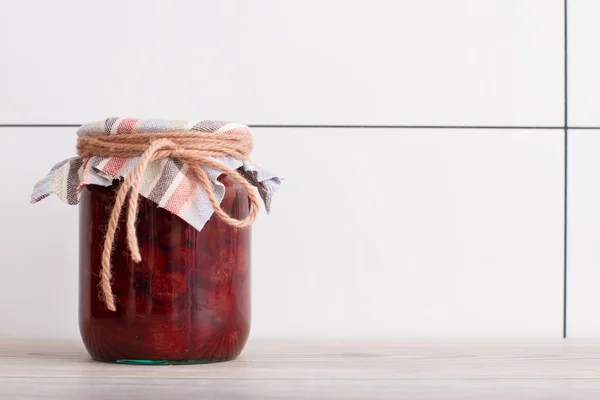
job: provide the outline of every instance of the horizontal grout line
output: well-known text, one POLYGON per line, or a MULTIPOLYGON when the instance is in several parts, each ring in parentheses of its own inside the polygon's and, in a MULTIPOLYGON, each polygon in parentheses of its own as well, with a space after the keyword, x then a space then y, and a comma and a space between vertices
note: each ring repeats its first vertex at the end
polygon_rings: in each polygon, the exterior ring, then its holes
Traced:
MULTIPOLYGON (((600 130, 600 126, 497 126, 475 125, 283 125, 255 124, 250 124, 249 127, 254 128, 305 128, 348 129, 498 129, 535 130, 560 130, 564 129, 579 130, 600 130)), ((78 128, 83 124, 0 124, 0 128, 78 128)))
POLYGON ((600 127, 588 126, 565 126, 565 129, 572 130, 599 130, 600 128, 600 127))
POLYGON ((249 125, 250 127, 257 128, 331 128, 335 129, 342 128, 377 129, 562 129, 565 127, 559 126, 486 126, 464 125, 249 125))
POLYGON ((54 128, 73 127, 77 127, 77 128, 81 126, 81 124, 0 124, 0 128, 54 128))
MULTIPOLYGON (((393 129, 564 129, 564 126, 496 126, 474 125, 289 125, 283 124, 279 125, 267 124, 250 124, 249 127, 254 128, 331 128, 335 129, 344 128, 393 129)), ((42 127, 52 128, 56 127, 60 128, 65 127, 79 127, 83 124, 0 124, 0 128, 19 128, 42 127)), ((591 127, 587 129, 597 129, 591 127)))

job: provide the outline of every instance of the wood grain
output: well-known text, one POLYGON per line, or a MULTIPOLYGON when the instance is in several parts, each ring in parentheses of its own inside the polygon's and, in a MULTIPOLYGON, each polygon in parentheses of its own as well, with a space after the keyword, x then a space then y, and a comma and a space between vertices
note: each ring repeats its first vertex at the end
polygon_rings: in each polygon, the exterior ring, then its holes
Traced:
POLYGON ((131 366, 107 364, 92 361, 79 342, 4 340, 0 342, 0 399, 135 399, 184 398, 189 395, 223 399, 396 399, 406 396, 415 399, 504 399, 508 398, 581 399, 597 399, 600 395, 600 342, 565 340, 519 342, 509 341, 332 341, 277 341, 252 340, 240 358, 231 362, 207 365, 185 366, 131 366))

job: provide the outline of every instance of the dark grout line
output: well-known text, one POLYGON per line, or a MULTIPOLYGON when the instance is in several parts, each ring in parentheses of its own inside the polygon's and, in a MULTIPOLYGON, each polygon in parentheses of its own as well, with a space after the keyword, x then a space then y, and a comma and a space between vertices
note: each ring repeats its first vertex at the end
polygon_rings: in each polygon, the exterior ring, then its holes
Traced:
MULTIPOLYGON (((600 130, 600 126, 503 126, 469 125, 279 125, 257 124, 250 124, 249 127, 254 128, 283 128, 288 129, 293 128, 343 129, 493 129, 508 130, 512 129, 517 130, 562 130, 566 129, 571 130, 600 130)), ((0 128, 78 128, 83 124, 0 124, 0 128)))
POLYGON ((530 130, 564 129, 562 126, 496 126, 474 125, 248 125, 253 128, 322 128, 337 129, 342 128, 351 129, 355 128, 362 129, 507 129, 530 130))
MULTIPOLYGON (((250 124, 249 127, 254 128, 308 128, 331 129, 497 129, 508 130, 512 129, 519 130, 563 130, 564 126, 496 126, 474 125, 280 125, 258 124, 250 124)), ((0 128, 78 128, 82 124, 0 124, 0 128)), ((569 129, 600 129, 600 127, 575 127, 569 129)))
POLYGON ((56 128, 79 127, 82 125, 74 124, 0 124, 0 128, 56 128))
POLYGON ((563 338, 567 338, 567 294, 568 262, 567 258, 568 254, 568 172, 568 88, 568 47, 567 0, 564 0, 564 128, 564 190, 564 203, 563 240, 563 314, 563 338))
POLYGON ((562 129, 575 130, 600 130, 600 126, 566 126, 562 129))

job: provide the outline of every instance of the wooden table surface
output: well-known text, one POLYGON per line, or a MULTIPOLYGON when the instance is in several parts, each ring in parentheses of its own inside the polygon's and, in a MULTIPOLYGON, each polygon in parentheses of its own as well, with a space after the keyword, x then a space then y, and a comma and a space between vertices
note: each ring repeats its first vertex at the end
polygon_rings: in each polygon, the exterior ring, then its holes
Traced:
POLYGON ((324 340, 284 341, 251 340, 240 358, 234 361, 214 364, 186 366, 130 366, 92 362, 79 342, 0 340, 0 399, 219 399, 458 399, 462 400, 529 399, 600 399, 600 342, 570 340, 499 341, 435 341, 402 341, 384 340, 346 341, 324 340))

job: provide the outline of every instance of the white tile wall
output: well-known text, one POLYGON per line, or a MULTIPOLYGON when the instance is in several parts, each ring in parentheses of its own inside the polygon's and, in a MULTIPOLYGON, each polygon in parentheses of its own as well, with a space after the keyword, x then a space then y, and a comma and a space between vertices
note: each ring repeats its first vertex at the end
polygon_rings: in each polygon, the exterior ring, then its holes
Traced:
POLYGON ((600 302, 600 293, 598 286, 600 279, 600 181, 597 176, 600 169, 600 161, 598 157, 600 150, 600 130, 574 130, 569 132, 569 192, 568 269, 569 273, 568 286, 568 318, 569 336, 596 337, 600 336, 600 316, 598 312, 598 306, 600 302))
POLYGON ((75 155, 75 133, 62 129, 44 129, 0 128, 0 148, 10 149, 1 160, 0 179, 3 185, 0 201, 0 218, 2 225, 0 232, 0 268, 4 277, 0 281, 0 336, 39 337, 76 337, 78 333, 77 305, 78 285, 78 210, 65 205, 55 196, 35 205, 29 204, 32 187, 56 162, 75 155))
POLYGON ((545 335, 559 337, 562 327, 562 141, 561 131, 480 130, 352 130, 258 130, 255 157, 266 165, 278 167, 289 179, 279 196, 273 215, 260 220, 256 226, 254 282, 255 334, 282 335, 493 336, 545 335))
MULTIPOLYGON (((457 125, 562 127, 564 123, 564 0, 380 0, 351 2, 339 0, 206 2, 142 0, 108 0, 101 2, 23 0, 9 4, 0 17, 0 124, 77 124, 114 116, 239 120, 251 124, 306 125, 457 125)), ((253 336, 560 336, 562 332, 564 146, 562 129, 306 129, 258 128, 254 159, 289 178, 277 198, 272 216, 263 215, 254 227, 253 336)), ((0 128, 0 144, 5 151, 0 166, 4 192, 0 199, 0 268, 0 336, 77 337, 77 210, 52 197, 34 206, 28 204, 31 187, 56 162, 74 154, 75 128, 0 128)), ((599 131, 571 131, 569 158, 569 331, 575 336, 600 335, 600 325, 595 319, 596 246, 600 214, 595 209, 600 192, 594 188, 599 131)), ((592 0, 569 0, 569 124, 600 126, 594 112, 600 85, 595 73, 598 3, 592 0)))
POLYGON ((568 0, 568 30, 569 46, 568 50, 569 64, 568 70, 569 96, 569 126, 600 126, 600 79, 600 48, 598 44, 600 37, 600 26, 598 22, 600 15, 600 2, 593 0, 568 0))
MULTIPOLYGON (((560 131, 535 130, 480 130, 257 129, 254 159, 286 176, 287 181, 278 195, 272 216, 263 215, 254 227, 253 284, 254 336, 559 336, 562 328, 562 179, 562 137, 560 131)), ((28 205, 31 187, 55 162, 73 153, 74 129, 42 128, 0 129, 0 146, 15 149, 38 143, 29 160, 17 152, 6 154, 5 161, 11 168, 0 169, 0 177, 10 195, 0 197, 0 218, 8 229, 1 230, 3 277, 0 281, 1 335, 77 337, 77 210, 52 197, 36 205, 28 205)))
MULTIPOLYGON (((600 210, 600 190, 598 175, 600 164, 598 157, 600 150, 600 130, 590 130, 570 129, 569 133, 568 158, 568 298, 568 336, 573 337, 600 337, 600 320, 598 310, 600 303, 600 294, 598 287, 600 280, 600 210)), ((569 127, 600 127, 600 76, 598 72, 600 68, 600 51, 597 46, 600 30, 597 22, 600 15, 600 3, 593 0, 568 0, 568 83, 569 127)))
POLYGON ((289 124, 562 125, 563 89, 562 0, 375 0, 371 1, 319 0, 291 1, 266 0, 217 2, 143 0, 84 2, 76 0, 21 0, 10 4, 0 15, 0 91, 0 123, 81 123, 116 115, 149 117, 240 120, 252 124, 289 124))

